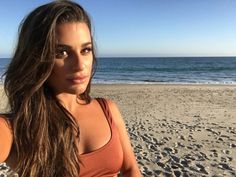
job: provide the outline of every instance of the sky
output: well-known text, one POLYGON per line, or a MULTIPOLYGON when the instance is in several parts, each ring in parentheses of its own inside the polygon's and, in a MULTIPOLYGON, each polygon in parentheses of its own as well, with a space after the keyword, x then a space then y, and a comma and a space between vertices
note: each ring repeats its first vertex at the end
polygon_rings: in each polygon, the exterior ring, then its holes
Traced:
MULTIPOLYGON (((236 56, 236 0, 75 0, 84 7, 91 17, 93 25, 93 33, 97 48, 97 53, 98 57, 168 57, 195 56, 236 56)), ((50 2, 50 0, 0 0, 0 58, 7 57, 11 57, 17 41, 18 31, 18 27, 23 18, 31 11, 35 8, 45 3, 50 2)))

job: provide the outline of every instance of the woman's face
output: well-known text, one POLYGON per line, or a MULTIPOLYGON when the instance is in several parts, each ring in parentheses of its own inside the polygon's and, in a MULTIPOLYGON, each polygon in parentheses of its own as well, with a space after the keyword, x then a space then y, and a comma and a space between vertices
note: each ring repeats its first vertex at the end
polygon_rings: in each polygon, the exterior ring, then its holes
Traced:
POLYGON ((57 41, 56 52, 54 62, 54 66, 51 74, 48 79, 49 86, 53 89, 56 94, 64 93, 79 94, 83 93, 86 89, 90 79, 91 75, 93 59, 93 49, 90 32, 88 27, 86 23, 76 22, 72 22, 70 23, 66 23, 58 25, 56 29, 56 37, 57 41))

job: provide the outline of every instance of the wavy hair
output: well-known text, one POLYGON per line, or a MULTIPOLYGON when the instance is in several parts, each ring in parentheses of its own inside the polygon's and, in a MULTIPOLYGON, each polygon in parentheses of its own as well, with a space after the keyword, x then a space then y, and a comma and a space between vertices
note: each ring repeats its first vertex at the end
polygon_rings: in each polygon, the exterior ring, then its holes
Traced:
MULTIPOLYGON (((56 46, 56 27, 60 24, 70 22, 81 22, 86 23, 92 36, 90 19, 86 11, 78 4, 71 1, 62 0, 49 3, 41 6, 32 11, 22 22, 19 29, 19 36, 17 46, 11 61, 5 73, 5 77, 4 88, 9 100, 10 112, 10 121, 12 125, 13 135, 14 140, 13 145, 17 155, 17 162, 16 171, 23 177, 74 177, 78 176, 80 170, 79 163, 80 163, 78 155, 79 127, 75 122, 73 117, 59 102, 46 82, 52 70, 55 56, 56 46)), ((88 103, 92 100, 89 95, 90 89, 91 79, 85 91, 80 97, 88 103)), ((95 71, 96 59, 93 51, 93 62, 92 77, 95 71)))

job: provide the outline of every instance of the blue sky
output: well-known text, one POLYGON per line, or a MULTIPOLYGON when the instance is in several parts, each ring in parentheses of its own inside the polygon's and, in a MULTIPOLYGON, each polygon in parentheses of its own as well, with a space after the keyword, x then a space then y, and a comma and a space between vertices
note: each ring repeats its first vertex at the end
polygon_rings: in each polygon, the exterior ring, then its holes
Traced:
MULTIPOLYGON (((79 0, 78 2, 90 13, 94 27, 94 36, 97 46, 98 56, 163 56, 167 57, 178 56, 236 56, 236 0, 97 0, 79 0)), ((14 49, 15 44, 17 40, 17 32, 20 21, 33 9, 39 5, 49 2, 49 0, 37 0, 33 1, 27 0, 22 1, 16 0, 1 0, 0 5, 0 20, 1 24, 0 33, 0 57, 10 57, 14 49)))

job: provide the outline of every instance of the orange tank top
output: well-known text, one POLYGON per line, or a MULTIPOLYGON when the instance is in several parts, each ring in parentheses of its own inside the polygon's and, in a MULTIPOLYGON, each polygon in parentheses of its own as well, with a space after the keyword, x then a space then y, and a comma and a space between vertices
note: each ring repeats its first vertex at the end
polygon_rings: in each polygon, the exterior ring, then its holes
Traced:
POLYGON ((101 98, 97 98, 96 100, 98 101, 106 117, 111 130, 111 137, 107 144, 106 144, 102 147, 94 151, 88 153, 82 154, 80 156, 81 163, 80 164, 80 173, 79 177, 112 177, 116 176, 119 172, 121 168, 123 160, 123 153, 117 129, 112 118, 108 105, 105 99, 101 98))

